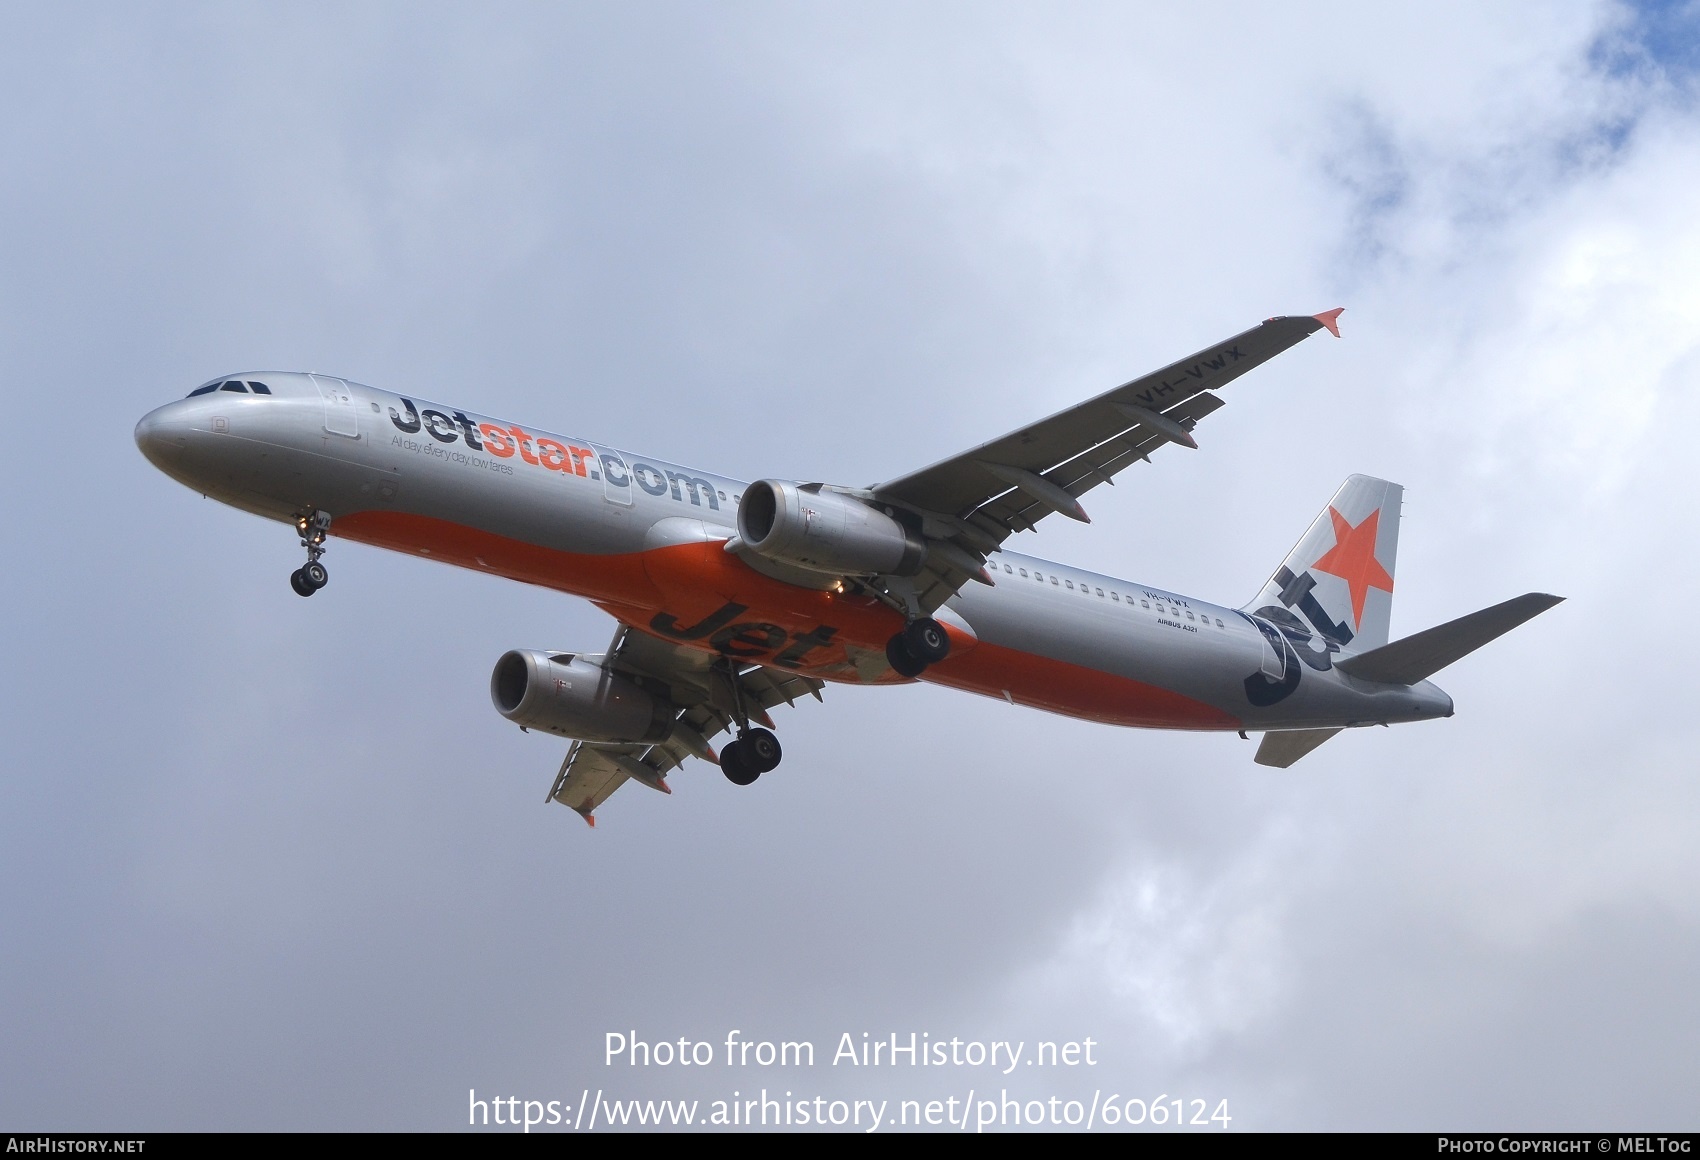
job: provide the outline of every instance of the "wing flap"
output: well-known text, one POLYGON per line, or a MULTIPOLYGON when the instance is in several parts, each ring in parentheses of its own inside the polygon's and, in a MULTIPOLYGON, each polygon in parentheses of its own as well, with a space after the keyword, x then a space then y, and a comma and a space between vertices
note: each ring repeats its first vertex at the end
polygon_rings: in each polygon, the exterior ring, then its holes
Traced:
POLYGON ((1312 317, 1278 317, 1178 362, 959 455, 879 485, 866 494, 875 502, 903 508, 919 518, 930 543, 949 550, 930 552, 919 576, 880 579, 882 596, 891 603, 907 605, 906 592, 926 615, 938 610, 970 580, 989 581, 983 562, 1014 532, 1032 530, 1044 517, 1058 512, 1078 520, 1088 519, 1077 498, 1170 442, 1196 447, 1190 432, 1198 422, 1224 404, 1214 391, 1326 326, 1332 332, 1339 310, 1312 317))
MULTIPOLYGON (((1148 459, 1150 454, 1172 440, 1168 434, 1143 422, 1102 442, 1044 473, 1041 477, 1076 498, 1101 483, 1112 483, 1115 475, 1136 462, 1148 459)), ((1043 504, 1021 489, 1012 489, 982 506, 976 513, 996 523, 1004 533, 1028 529, 1056 508, 1043 504)), ((1162 417, 1187 430, 1225 404, 1221 398, 1208 392, 1203 392, 1163 413, 1162 417)))
POLYGON ((584 657, 609 666, 644 686, 650 693, 669 698, 677 709, 673 735, 654 745, 574 742, 565 757, 548 797, 576 811, 594 826, 593 811, 629 779, 670 795, 665 775, 692 756, 715 762, 710 740, 734 728, 737 717, 731 680, 736 679, 747 714, 771 726, 766 710, 781 703, 792 704, 805 695, 820 701, 824 682, 783 669, 759 666, 730 669, 718 655, 680 646, 621 624, 606 655, 584 657))
POLYGON ((1138 432, 1138 442, 1122 449, 1133 453, 1122 465, 1141 457, 1139 447, 1168 441, 1168 435, 1141 424, 1117 405, 1139 408, 1181 423, 1173 408, 1204 392, 1221 387, 1325 327, 1318 317, 1278 317, 1154 372, 961 454, 873 488, 879 498, 937 512, 964 516, 1009 489, 1010 485, 984 466, 988 463, 1043 475, 1126 432, 1138 432))
POLYGON ((611 759, 610 755, 582 742, 574 742, 567 753, 550 793, 551 799, 574 810, 594 826, 593 811, 631 776, 611 759))

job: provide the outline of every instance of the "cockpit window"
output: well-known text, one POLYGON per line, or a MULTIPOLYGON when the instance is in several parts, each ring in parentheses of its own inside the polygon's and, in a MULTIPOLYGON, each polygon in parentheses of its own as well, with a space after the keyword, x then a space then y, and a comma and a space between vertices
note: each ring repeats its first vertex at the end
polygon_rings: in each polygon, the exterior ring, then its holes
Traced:
POLYGON ((254 381, 228 380, 218 380, 203 385, 190 392, 188 397, 197 397, 221 390, 236 393, 250 393, 265 395, 273 395, 272 391, 266 384, 254 381))

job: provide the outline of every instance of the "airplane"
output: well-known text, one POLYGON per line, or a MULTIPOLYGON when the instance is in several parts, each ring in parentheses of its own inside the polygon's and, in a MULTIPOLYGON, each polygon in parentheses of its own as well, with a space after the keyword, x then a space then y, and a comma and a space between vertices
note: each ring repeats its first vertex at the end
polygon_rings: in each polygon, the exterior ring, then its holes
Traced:
POLYGON ((327 585, 326 538, 335 536, 586 597, 619 622, 606 652, 512 649, 495 662, 491 700, 509 722, 572 740, 547 796, 595 824, 594 811, 627 780, 670 794, 667 776, 693 757, 713 764, 740 787, 777 768, 783 754, 768 710, 821 694, 827 683, 890 685, 923 680, 1090 721, 1148 728, 1263 733, 1254 761, 1284 769, 1345 729, 1451 717, 1454 703, 1428 677, 1562 600, 1532 592, 1402 639, 1389 641, 1402 486, 1359 474, 1347 478, 1250 603, 1236 609, 1007 550, 1005 540, 1053 515, 1090 523, 1079 497, 1168 446, 1196 449, 1195 426, 1225 403, 1219 389, 1318 331, 1339 335, 1339 308, 1311 316, 1279 316, 1151 373, 938 463, 867 488, 773 478, 747 482, 313 372, 247 372, 215 378, 141 418, 134 435, 141 452, 161 471, 206 496, 294 527, 307 558, 289 582, 305 598, 327 585))

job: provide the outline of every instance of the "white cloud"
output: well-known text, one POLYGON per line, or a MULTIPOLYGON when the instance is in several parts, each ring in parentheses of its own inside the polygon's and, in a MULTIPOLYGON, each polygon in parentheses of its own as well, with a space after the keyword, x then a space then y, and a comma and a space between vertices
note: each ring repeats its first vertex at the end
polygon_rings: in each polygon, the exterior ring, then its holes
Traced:
POLYGON ((1243 1127, 1559 1122, 1587 1110, 1683 1111, 1696 927, 1690 597, 1699 230, 1690 211, 1700 138, 1681 84, 1595 51, 1617 8, 1458 4, 1446 9, 747 8, 525 12, 136 16, 91 46, 47 21, 0 49, 8 101, 3 356, 23 430, 59 432, 68 391, 87 390, 96 456, 29 439, 3 469, 32 526, 32 563, 4 581, 21 618, 5 713, 17 765, 4 816, 1 972, 0 1028, 19 1062, 0 1082, 0 1110, 39 1124, 449 1126, 469 1082, 578 1089, 609 1026, 802 1029, 823 1043, 846 1025, 1100 1037, 1107 1080, 1232 1095, 1243 1127), (135 457, 128 431, 138 413, 218 370, 269 363, 324 368, 742 472, 866 481, 934 459, 1267 316, 1345 303, 1346 341, 1316 340, 1237 384, 1202 442, 1092 496, 1093 527, 1050 529, 1018 546, 1219 599, 1245 599, 1346 472, 1381 472, 1408 485, 1394 630, 1403 634, 1533 587, 1571 601, 1446 673, 1456 720, 1340 736, 1285 774, 1254 767, 1238 739, 1113 731, 933 690, 833 692, 784 719, 787 769, 741 796, 699 769, 670 798, 620 795, 595 835, 540 800, 559 750, 514 733, 482 704, 486 667, 507 646, 602 646, 609 623, 579 602, 337 544, 330 593, 303 603, 285 589, 293 537, 174 489, 135 457))

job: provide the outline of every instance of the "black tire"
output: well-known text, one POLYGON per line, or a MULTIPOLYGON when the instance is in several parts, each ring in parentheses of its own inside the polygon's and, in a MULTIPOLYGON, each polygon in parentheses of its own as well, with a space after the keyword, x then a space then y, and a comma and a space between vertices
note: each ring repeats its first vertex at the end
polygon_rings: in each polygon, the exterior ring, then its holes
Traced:
POLYGON ((290 583, 292 588, 299 596, 310 597, 317 589, 307 582, 300 569, 290 573, 290 583))
POLYGON ((760 775, 760 771, 752 768, 746 763, 740 742, 735 740, 723 746, 720 752, 720 766, 725 777, 735 785, 744 786, 752 784, 760 775))
POLYGON ((926 669, 926 663, 918 659, 911 653, 903 635, 899 633, 890 639, 886 647, 886 655, 891 668, 901 676, 908 678, 918 678, 926 669))
POLYGON ((763 728, 751 728, 736 741, 742 759, 759 773, 769 772, 778 767, 782 758, 782 749, 776 735, 763 728))
POLYGON ((305 582, 310 585, 316 590, 325 586, 328 582, 328 572, 321 563, 314 561, 303 566, 301 574, 305 582))
POLYGON ((912 622, 904 628, 903 638, 908 650, 914 657, 928 665, 939 663, 949 656, 951 649, 950 638, 942 626, 934 619, 924 618, 912 622))

